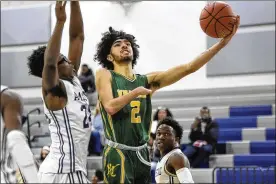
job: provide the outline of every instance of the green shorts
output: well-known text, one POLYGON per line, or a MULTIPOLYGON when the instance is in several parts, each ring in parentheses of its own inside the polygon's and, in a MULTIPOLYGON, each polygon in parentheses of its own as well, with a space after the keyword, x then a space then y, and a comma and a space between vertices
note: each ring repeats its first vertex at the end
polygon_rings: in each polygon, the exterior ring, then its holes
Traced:
MULTIPOLYGON (((104 149, 103 155, 104 181, 105 183, 109 183, 116 184, 123 183, 140 184, 151 183, 151 167, 142 162, 138 157, 136 152, 134 151, 116 149, 106 145, 104 149)), ((140 155, 142 156, 143 160, 149 163, 150 163, 149 156, 149 152, 147 148, 143 148, 145 149, 139 151, 140 155)))

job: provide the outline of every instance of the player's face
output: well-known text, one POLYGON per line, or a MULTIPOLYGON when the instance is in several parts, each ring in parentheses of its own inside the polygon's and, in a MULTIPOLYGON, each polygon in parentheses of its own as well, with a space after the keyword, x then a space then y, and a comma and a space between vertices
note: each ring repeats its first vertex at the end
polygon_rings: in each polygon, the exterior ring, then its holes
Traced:
POLYGON ((209 110, 207 109, 202 109, 200 112, 201 119, 202 118, 209 118, 210 116, 209 110))
POLYGON ((72 79, 74 75, 75 72, 74 67, 71 63, 65 56, 61 54, 59 57, 58 65, 58 69, 60 77, 63 78, 68 78, 72 79))
POLYGON ((158 120, 160 121, 167 117, 167 111, 164 109, 162 109, 158 111, 158 120))
POLYGON ((133 59, 133 52, 131 44, 128 40, 124 39, 117 39, 113 44, 111 48, 111 58, 108 60, 114 60, 118 62, 131 62, 133 59))
POLYGON ((156 132, 156 138, 157 148, 162 152, 164 152, 172 150, 174 146, 176 140, 175 137, 174 131, 172 127, 164 124, 163 124, 159 126, 156 132))

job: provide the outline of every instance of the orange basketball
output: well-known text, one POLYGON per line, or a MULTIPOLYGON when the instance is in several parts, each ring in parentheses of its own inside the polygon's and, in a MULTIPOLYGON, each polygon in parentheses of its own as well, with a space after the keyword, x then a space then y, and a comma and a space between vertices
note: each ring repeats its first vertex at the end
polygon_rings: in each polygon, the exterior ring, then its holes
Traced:
POLYGON ((235 16, 230 5, 224 2, 220 1, 214 1, 216 2, 211 2, 206 5, 202 11, 200 17, 200 25, 203 31, 209 36, 215 38, 222 38, 230 34, 233 28, 236 16, 235 16))

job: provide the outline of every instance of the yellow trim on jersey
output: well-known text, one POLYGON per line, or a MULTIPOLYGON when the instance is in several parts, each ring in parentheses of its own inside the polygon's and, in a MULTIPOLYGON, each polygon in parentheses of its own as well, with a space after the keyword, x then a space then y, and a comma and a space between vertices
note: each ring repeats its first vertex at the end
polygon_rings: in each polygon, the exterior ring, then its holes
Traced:
POLYGON ((164 169, 165 173, 170 176, 177 177, 177 175, 171 173, 165 168, 167 167, 165 163, 164 169))
POLYGON ((136 76, 137 75, 133 74, 134 78, 132 79, 125 76, 117 72, 116 73, 113 69, 113 72, 121 76, 131 82, 134 82, 136 80, 136 76))
POLYGON ((106 132, 110 140, 111 138, 111 137, 108 130, 106 125, 107 123, 105 122, 107 122, 103 113, 103 108, 100 102, 99 104, 100 111, 104 124, 105 132, 106 132))
POLYGON ((125 164, 124 166, 125 162, 125 157, 121 150, 117 149, 116 150, 119 155, 121 159, 121 174, 120 183, 124 183, 125 181, 125 164))
POLYGON ((113 122, 111 117, 108 113, 107 115, 108 115, 109 124, 114 137, 114 142, 117 142, 114 129, 113 126, 113 122))
MULTIPOLYGON (((104 169, 106 165, 106 159, 107 155, 111 148, 110 146, 109 148, 108 144, 104 154, 104 159, 103 157, 104 161, 104 169)), ((104 182, 108 184, 108 183, 105 172, 104 173, 104 182)))

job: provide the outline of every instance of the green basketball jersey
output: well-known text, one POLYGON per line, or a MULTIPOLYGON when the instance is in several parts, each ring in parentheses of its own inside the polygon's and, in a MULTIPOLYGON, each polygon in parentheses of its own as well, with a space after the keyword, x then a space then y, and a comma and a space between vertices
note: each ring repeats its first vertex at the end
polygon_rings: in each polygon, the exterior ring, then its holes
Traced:
MULTIPOLYGON (((152 108, 151 103, 151 95, 141 95, 134 99, 128 104, 124 107, 118 112, 112 116, 107 113, 100 103, 100 110, 102 118, 104 125, 104 129, 106 138, 115 142, 123 144, 130 146, 139 146, 144 144, 148 141, 151 125, 152 108)), ((113 97, 116 98, 120 96, 128 94, 132 90, 140 86, 147 87, 148 85, 147 77, 144 75, 140 75, 136 74, 133 80, 128 79, 125 77, 113 71, 109 71, 111 72, 112 80, 111 84, 112 88, 113 97)))

